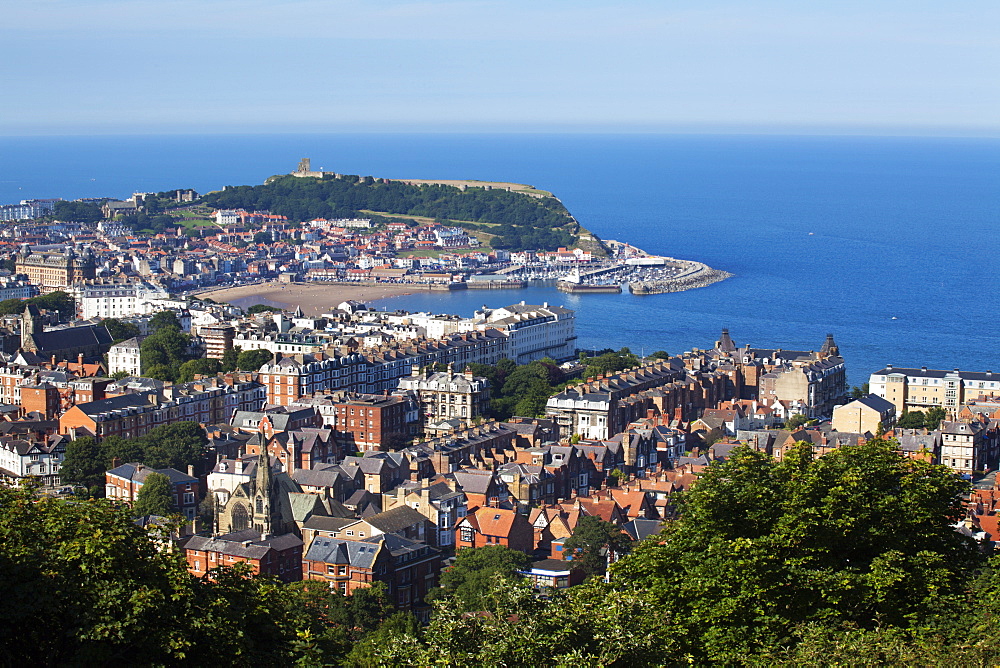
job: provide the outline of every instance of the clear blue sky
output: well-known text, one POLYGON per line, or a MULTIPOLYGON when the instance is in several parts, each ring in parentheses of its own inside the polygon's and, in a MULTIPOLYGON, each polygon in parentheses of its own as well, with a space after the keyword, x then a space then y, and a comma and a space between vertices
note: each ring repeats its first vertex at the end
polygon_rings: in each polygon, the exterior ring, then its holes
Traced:
POLYGON ((0 75, 6 98, 0 109, 0 135, 37 133, 398 130, 797 131, 1000 135, 1000 2, 993 0, 690 1, 566 0, 501 1, 317 0, 7 0, 0 8, 0 75))

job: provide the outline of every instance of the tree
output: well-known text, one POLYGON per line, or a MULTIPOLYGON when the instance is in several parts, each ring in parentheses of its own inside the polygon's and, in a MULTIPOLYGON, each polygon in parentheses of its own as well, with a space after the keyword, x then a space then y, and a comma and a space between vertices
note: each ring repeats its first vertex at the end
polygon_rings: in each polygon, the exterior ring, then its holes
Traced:
POLYGON ((486 601, 483 597, 489 589, 489 584, 494 578, 521 579, 519 572, 530 566, 530 558, 525 553, 500 545, 489 545, 477 548, 463 548, 458 550, 454 564, 441 575, 441 590, 434 593, 434 597, 453 596, 462 610, 472 612, 486 609, 486 601))
POLYGON ((179 366, 175 382, 182 383, 194 380, 195 375, 212 376, 216 375, 221 369, 220 361, 215 359, 203 358, 187 360, 179 366))
POLYGON ((231 372, 238 369, 238 359, 241 349, 238 345, 225 351, 221 363, 221 370, 225 373, 231 372))
POLYGON ((809 418, 802 414, 794 414, 786 421, 785 426, 786 429, 793 430, 797 429, 805 425, 809 422, 809 418))
POLYGON ((854 399, 858 399, 866 397, 870 394, 869 383, 865 382, 860 386, 854 386, 851 391, 851 397, 854 399))
POLYGON ((149 325, 149 330, 154 333, 166 327, 172 328, 181 331, 180 323, 176 315, 173 311, 159 311, 150 318, 149 325))
POLYGON ((249 307, 246 311, 248 315, 251 315, 264 312, 280 312, 283 310, 280 308, 271 306, 263 304, 256 304, 249 307))
POLYGON ((182 333, 177 328, 170 326, 162 326, 144 340, 140 347, 140 355, 143 367, 149 377, 172 381, 176 378, 180 366, 189 359, 188 350, 190 343, 190 337, 182 333))
POLYGON ((106 462, 102 449, 93 437, 80 437, 66 445, 66 452, 60 471, 61 480, 65 483, 83 485, 89 489, 103 484, 105 476, 106 462))
POLYGON ((108 469, 128 463, 144 463, 144 453, 145 449, 141 439, 134 439, 111 435, 101 440, 101 449, 104 460, 104 467, 108 469))
POLYGON ((197 471, 203 465, 207 449, 208 440, 205 431, 198 423, 190 421, 182 421, 155 427, 138 441, 142 448, 142 462, 154 468, 172 468, 183 471, 190 465, 195 467, 197 471))
POLYGON ((257 371, 263 365, 271 360, 273 356, 268 350, 249 350, 240 352, 237 359, 237 368, 246 371, 257 371))
POLYGON ((594 516, 583 516, 579 521, 571 536, 564 542, 564 551, 572 557, 572 561, 578 564, 587 575, 602 574, 606 572, 610 551, 620 556, 631 550, 631 538, 618 526, 594 516))
POLYGON ((141 332, 138 326, 133 323, 124 322, 116 318, 105 318, 100 322, 107 327, 115 343, 123 341, 139 336, 141 332))
POLYGON ((902 428, 919 429, 924 427, 926 419, 925 414, 921 411, 917 410, 915 411, 905 411, 901 417, 897 421, 896 426, 902 428))
POLYGON ((940 407, 930 407, 925 414, 924 427, 929 430, 935 430, 939 428, 941 422, 946 416, 946 412, 944 408, 940 407))
POLYGON ((661 540, 644 542, 612 569, 612 582, 648 592, 656 606, 672 620, 673 632, 696 662, 740 663, 748 652, 795 643, 792 630, 800 623, 851 624, 866 629, 917 624, 922 614, 944 608, 960 609, 970 573, 982 563, 972 542, 950 526, 962 515, 959 496, 967 486, 943 467, 900 457, 889 442, 874 440, 862 446, 845 446, 814 460, 810 443, 799 443, 780 462, 749 448, 737 448, 725 462, 714 462, 680 501, 681 518, 665 529, 661 540))
POLYGON ((663 350, 659 350, 650 354, 649 358, 653 359, 666 360, 670 359, 670 354, 663 350))
POLYGON ((142 517, 150 515, 167 516, 174 508, 172 489, 169 478, 161 473, 154 472, 148 474, 136 496, 136 500, 133 506, 133 514, 137 517, 142 517))

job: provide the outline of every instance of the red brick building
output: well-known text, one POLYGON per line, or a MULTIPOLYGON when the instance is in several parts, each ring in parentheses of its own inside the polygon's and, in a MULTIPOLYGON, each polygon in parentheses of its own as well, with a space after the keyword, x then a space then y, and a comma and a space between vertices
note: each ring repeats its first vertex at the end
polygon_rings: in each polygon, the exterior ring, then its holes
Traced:
POLYGON ((274 576, 285 583, 302 580, 302 565, 303 541, 292 533, 264 538, 254 528, 215 537, 193 536, 186 544, 184 549, 189 571, 196 576, 203 576, 212 569, 221 566, 232 566, 241 561, 250 564, 254 573, 274 576))
POLYGON ((424 608, 424 598, 429 590, 437 586, 441 563, 440 552, 424 543, 406 539, 394 534, 382 534, 367 539, 354 541, 317 535, 312 541, 303 558, 303 575, 305 579, 324 581, 344 594, 350 594, 361 588, 369 587, 376 580, 386 584, 390 598, 401 610, 418 610, 424 608))
POLYGON ((531 555, 534 548, 534 532, 532 526, 524 516, 512 510, 489 507, 471 508, 466 517, 459 521, 456 527, 455 549, 466 547, 480 547, 499 544, 531 555))
POLYGON ((201 498, 200 481, 189 471, 188 475, 172 468, 154 469, 139 463, 128 463, 106 471, 106 498, 130 503, 134 503, 140 490, 146 479, 152 472, 167 476, 173 493, 173 504, 175 509, 189 520, 193 520, 197 513, 197 507, 201 498))

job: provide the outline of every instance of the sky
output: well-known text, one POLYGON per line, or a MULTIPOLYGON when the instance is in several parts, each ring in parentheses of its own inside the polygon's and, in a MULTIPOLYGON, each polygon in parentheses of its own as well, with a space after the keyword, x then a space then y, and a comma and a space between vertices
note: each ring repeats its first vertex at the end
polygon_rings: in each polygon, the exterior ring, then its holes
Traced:
POLYGON ((1000 4, 994 0, 843 0, 771 1, 601 0, 268 0, 6 0, 0 3, 0 78, 7 96, 0 108, 0 135, 181 132, 423 131, 776 132, 1000 135, 1000 4))

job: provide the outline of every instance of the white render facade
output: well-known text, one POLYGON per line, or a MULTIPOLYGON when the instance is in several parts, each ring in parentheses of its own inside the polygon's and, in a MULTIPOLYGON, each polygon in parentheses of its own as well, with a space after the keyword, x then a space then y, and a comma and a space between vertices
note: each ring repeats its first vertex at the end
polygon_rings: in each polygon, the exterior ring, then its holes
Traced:
POLYGON ((129 376, 142 376, 141 355, 141 337, 134 337, 111 346, 108 353, 108 372, 112 374, 124 372, 129 376))
POLYGON ((493 327, 503 331, 508 335, 507 356, 518 364, 524 364, 547 357, 560 361, 574 358, 577 338, 575 331, 575 311, 566 308, 551 306, 547 303, 540 305, 529 305, 522 303, 486 312, 486 323, 483 327, 493 327))
POLYGON ((89 285, 82 288, 78 297, 82 319, 103 318, 119 318, 152 313, 161 309, 155 301, 167 298, 169 293, 146 283, 128 284, 89 285))

